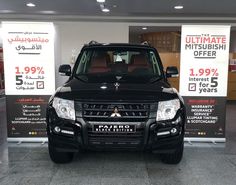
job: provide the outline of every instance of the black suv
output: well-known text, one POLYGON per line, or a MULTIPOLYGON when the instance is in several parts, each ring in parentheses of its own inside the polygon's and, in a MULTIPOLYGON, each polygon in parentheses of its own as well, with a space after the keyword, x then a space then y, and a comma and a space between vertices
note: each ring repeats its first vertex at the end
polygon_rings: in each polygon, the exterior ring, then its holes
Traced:
POLYGON ((83 47, 71 72, 71 65, 61 65, 58 72, 69 77, 68 81, 61 87, 57 89, 54 95, 50 98, 47 110, 47 128, 49 152, 51 159, 56 163, 63 163, 71 161, 75 152, 85 149, 99 150, 100 149, 127 149, 151 151, 159 153, 163 162, 174 164, 179 163, 182 158, 184 142, 183 144, 185 121, 185 107, 182 99, 175 89, 171 87, 166 78, 177 76, 178 72, 177 67, 167 67, 165 73, 158 53, 156 49, 146 44, 135 45, 127 44, 101 44, 94 42, 83 47))

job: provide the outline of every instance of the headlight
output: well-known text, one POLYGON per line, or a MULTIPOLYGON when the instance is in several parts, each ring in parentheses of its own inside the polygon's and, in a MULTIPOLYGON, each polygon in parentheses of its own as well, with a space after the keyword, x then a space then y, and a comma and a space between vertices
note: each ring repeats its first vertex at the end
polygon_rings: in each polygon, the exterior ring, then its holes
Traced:
POLYGON ((55 109, 58 116, 59 117, 72 120, 75 120, 75 116, 74 101, 70 100, 63 99, 55 97, 53 100, 53 106, 55 109))
POLYGON ((178 99, 174 99, 174 100, 165 101, 161 101, 158 103, 158 107, 156 121, 168 120, 173 119, 176 114, 177 111, 180 107, 180 101, 178 99))

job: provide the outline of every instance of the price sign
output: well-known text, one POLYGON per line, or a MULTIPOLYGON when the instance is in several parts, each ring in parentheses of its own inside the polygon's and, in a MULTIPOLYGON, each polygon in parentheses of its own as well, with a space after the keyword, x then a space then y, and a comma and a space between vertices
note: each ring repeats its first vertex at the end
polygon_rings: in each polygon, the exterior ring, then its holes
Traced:
POLYGON ((40 89, 44 89, 44 77, 45 79, 43 67, 39 67, 35 66, 32 67, 26 66, 23 68, 22 69, 18 66, 15 67, 16 81, 16 89, 29 90, 40 89))
POLYGON ((198 92, 199 94, 206 93, 217 93, 218 91, 218 69, 216 68, 201 68, 197 69, 191 68, 189 70, 189 85, 188 90, 191 91, 198 92))

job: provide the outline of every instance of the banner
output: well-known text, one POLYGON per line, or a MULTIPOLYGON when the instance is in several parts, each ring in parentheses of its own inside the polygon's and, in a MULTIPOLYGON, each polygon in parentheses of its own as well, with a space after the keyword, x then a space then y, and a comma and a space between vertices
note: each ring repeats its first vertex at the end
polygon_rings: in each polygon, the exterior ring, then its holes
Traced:
POLYGON ((49 97, 55 92, 55 80, 54 47, 54 28, 53 23, 27 22, 2 22, 3 34, 4 63, 5 77, 5 88, 7 108, 8 137, 46 137, 46 123, 45 110, 49 97))
POLYGON ((186 132, 185 137, 195 138, 199 138, 199 140, 210 140, 214 139, 218 141, 225 141, 225 118, 228 75, 229 46, 230 36, 230 26, 213 25, 209 26, 205 25, 182 25, 181 48, 180 79, 180 93, 183 97, 185 101, 187 112, 186 132))

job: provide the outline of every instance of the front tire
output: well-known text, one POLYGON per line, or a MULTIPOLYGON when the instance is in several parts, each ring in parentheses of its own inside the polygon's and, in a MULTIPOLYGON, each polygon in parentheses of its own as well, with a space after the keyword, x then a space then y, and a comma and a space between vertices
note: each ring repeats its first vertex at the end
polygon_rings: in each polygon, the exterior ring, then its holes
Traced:
POLYGON ((162 162, 166 163, 167 164, 178 164, 181 160, 183 156, 184 143, 182 142, 178 148, 176 149, 174 153, 161 154, 161 158, 162 162))
POLYGON ((53 162, 59 164, 64 163, 68 163, 72 161, 73 159, 74 154, 71 152, 58 152, 54 146, 49 142, 48 144, 48 148, 50 157, 53 162))

